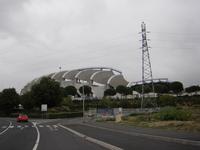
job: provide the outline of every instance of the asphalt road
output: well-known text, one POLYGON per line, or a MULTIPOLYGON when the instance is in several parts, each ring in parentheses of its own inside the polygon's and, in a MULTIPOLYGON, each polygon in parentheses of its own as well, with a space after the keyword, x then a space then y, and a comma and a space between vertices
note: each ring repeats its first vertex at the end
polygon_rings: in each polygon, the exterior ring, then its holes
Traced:
POLYGON ((0 128, 1 126, 0 131, 0 135, 7 127, 8 125, 9 127, 10 122, 9 121, 4 119, 0 119, 0 128))
POLYGON ((196 146, 178 143, 172 142, 163 141, 158 139, 154 139, 143 137, 133 135, 125 133, 119 132, 118 131, 120 130, 112 131, 107 130, 100 128, 99 128, 78 124, 73 124, 69 125, 65 125, 68 127, 74 130, 84 134, 88 136, 111 144, 121 148, 125 150, 149 150, 153 149, 172 150, 199 150, 200 148, 200 146, 196 146))
POLYGON ((15 119, 4 118, 0 118, 0 150, 91 150, 101 150, 106 149, 90 141, 86 140, 86 137, 82 138, 70 132, 58 124, 64 125, 69 128, 81 133, 87 136, 125 150, 136 150, 134 149, 145 150, 157 149, 168 150, 200 150, 200 145, 196 146, 189 144, 183 144, 175 142, 165 141, 159 139, 155 139, 143 136, 137 136, 137 133, 142 133, 162 136, 166 136, 185 139, 194 140, 200 142, 198 135, 193 137, 191 133, 188 137, 186 134, 176 134, 175 132, 167 134, 161 131, 157 132, 153 130, 137 129, 112 125, 104 124, 98 125, 93 123, 81 124, 81 118, 71 119, 43 120, 32 120, 27 123, 17 123, 15 119))
POLYGON ((105 149, 97 145, 89 142, 75 135, 60 127, 52 122, 44 121, 43 120, 35 121, 37 123, 35 127, 32 122, 24 123, 17 123, 15 120, 11 119, 0 119, 0 150, 64 150, 68 149, 69 150, 88 150, 90 149, 101 150, 105 149))

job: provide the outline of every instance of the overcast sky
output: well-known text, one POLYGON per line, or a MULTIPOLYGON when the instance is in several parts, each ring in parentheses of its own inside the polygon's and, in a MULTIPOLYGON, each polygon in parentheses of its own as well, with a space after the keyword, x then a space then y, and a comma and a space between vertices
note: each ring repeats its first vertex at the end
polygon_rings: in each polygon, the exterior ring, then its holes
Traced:
POLYGON ((142 57, 140 36, 139 34, 142 20, 146 23, 147 29, 150 33, 147 37, 152 40, 148 43, 151 48, 150 53, 154 78, 160 78, 165 77, 172 81, 178 80, 183 82, 185 86, 200 84, 200 44, 200 21, 199 17, 200 11, 200 0, 0 0, 0 91, 5 88, 14 87, 19 91, 28 82, 37 77, 50 73, 59 71, 59 65, 64 70, 68 70, 85 67, 102 66, 115 68, 121 70, 128 81, 136 81, 141 80, 141 67, 142 57))

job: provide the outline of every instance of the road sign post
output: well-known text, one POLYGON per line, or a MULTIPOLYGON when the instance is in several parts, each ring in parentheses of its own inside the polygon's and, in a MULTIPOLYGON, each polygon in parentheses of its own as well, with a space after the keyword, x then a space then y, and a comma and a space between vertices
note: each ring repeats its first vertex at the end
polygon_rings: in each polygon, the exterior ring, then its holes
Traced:
POLYGON ((48 108, 47 104, 43 104, 41 105, 42 117, 43 119, 46 118, 46 113, 48 108))

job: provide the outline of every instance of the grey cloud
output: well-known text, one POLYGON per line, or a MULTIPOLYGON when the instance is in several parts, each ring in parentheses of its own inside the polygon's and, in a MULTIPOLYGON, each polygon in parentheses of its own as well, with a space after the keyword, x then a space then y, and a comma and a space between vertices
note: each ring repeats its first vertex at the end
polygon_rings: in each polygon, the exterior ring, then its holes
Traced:
POLYGON ((147 25, 147 29, 152 32, 147 36, 152 40, 148 43, 152 48, 150 51, 154 77, 167 77, 171 80, 182 80, 185 85, 198 84, 200 72, 196 67, 199 62, 200 53, 199 49, 200 35, 199 27, 200 23, 197 16, 200 12, 200 1, 196 0, 184 1, 186 0, 94 0, 23 0, 0 0, 0 18, 1 22, 0 27, 0 64, 3 71, 0 75, 2 82, 0 89, 10 86, 14 86, 19 90, 30 80, 41 75, 57 71, 59 66, 67 70, 81 67, 102 66, 114 67, 122 71, 129 81, 136 81, 141 79, 141 51, 139 48, 141 45, 139 32, 141 22, 145 21, 147 25))

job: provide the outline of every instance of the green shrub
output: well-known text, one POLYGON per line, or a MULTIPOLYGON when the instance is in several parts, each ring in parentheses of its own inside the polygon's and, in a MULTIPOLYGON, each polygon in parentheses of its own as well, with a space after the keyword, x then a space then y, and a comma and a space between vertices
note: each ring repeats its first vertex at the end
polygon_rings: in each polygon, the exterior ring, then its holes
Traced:
POLYGON ((163 107, 164 106, 176 106, 176 97, 168 95, 161 95, 158 100, 158 102, 159 106, 163 107))
POLYGON ((62 118, 70 118, 79 117, 83 116, 83 113, 81 112, 61 112, 57 113, 48 113, 47 116, 49 119, 62 118))
POLYGON ((178 109, 174 107, 166 107, 162 109, 161 110, 157 115, 156 113, 156 118, 162 120, 173 120, 186 121, 190 119, 191 117, 191 112, 187 111, 188 110, 178 109))
POLYGON ((128 120, 128 116, 122 116, 122 120, 127 121, 128 120))

